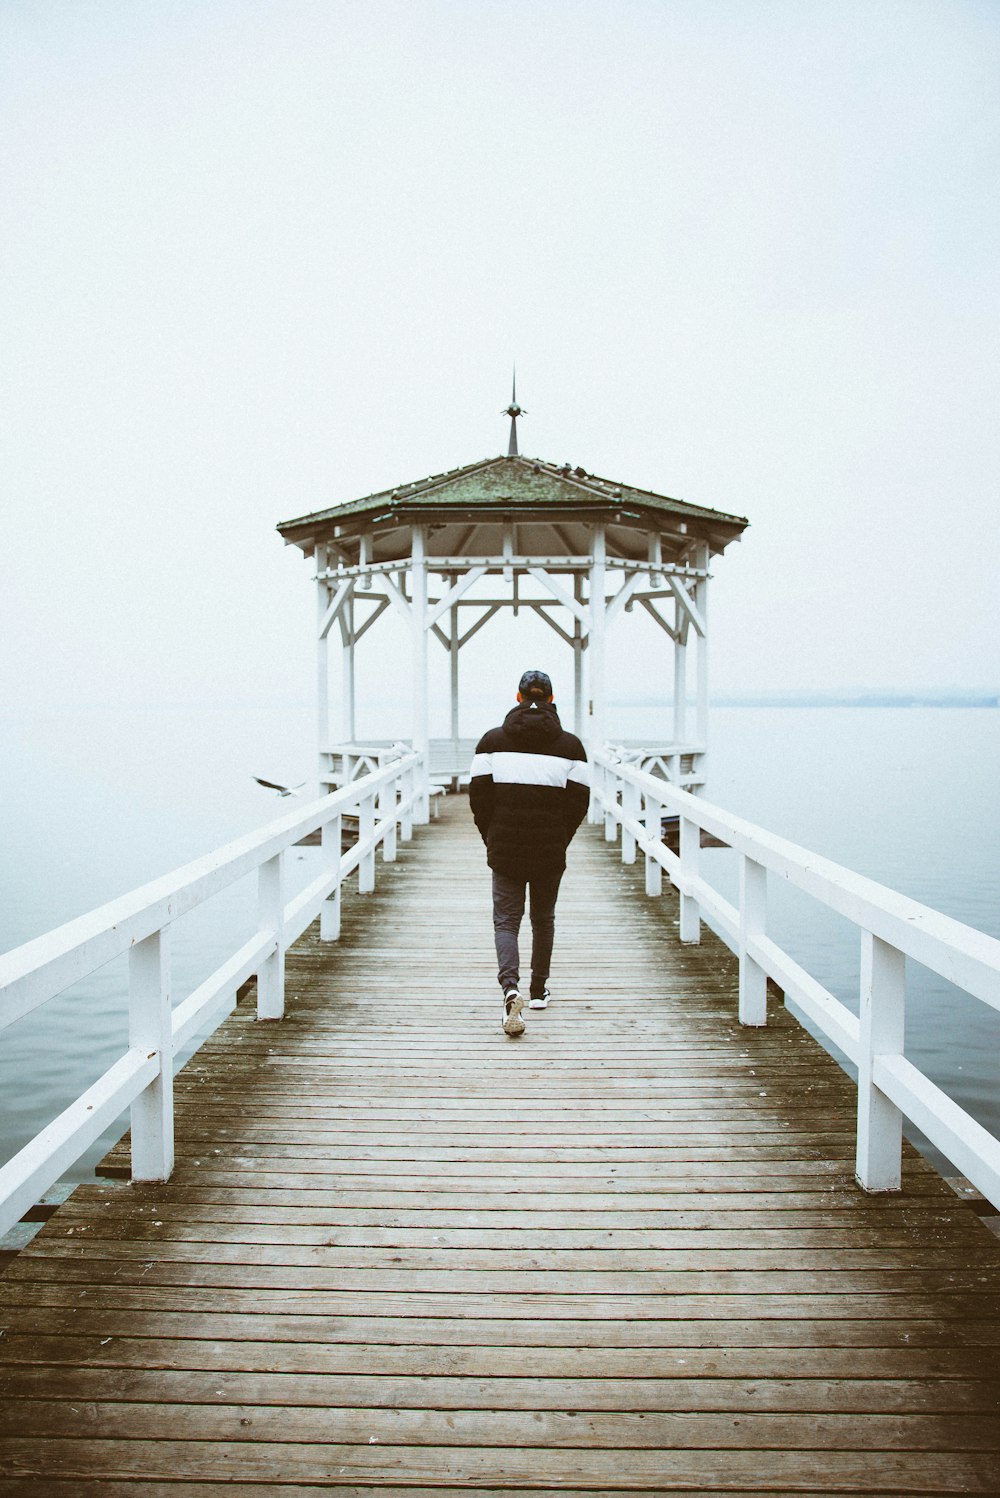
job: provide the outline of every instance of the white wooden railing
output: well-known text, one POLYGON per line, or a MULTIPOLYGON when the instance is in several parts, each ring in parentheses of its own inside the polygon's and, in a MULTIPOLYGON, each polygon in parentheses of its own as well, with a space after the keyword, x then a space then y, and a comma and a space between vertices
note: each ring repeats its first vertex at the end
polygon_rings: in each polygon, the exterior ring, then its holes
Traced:
POLYGON ((680 941, 698 943, 703 919, 739 957, 739 1022, 756 1027, 767 1023, 767 980, 771 977, 803 1014, 858 1068, 856 1175, 867 1191, 882 1192, 900 1189, 903 1117, 911 1121, 992 1203, 1000 1207, 1000 1142, 904 1056, 905 958, 911 958, 994 1009, 1000 1009, 1000 941, 762 829, 737 816, 632 767, 612 750, 593 755, 593 805, 604 817, 606 839, 614 842, 620 829, 622 862, 633 863, 640 851, 645 857, 645 893, 659 895, 664 868, 680 893, 680 941), (766 934, 768 873, 800 889, 857 926, 861 945, 860 1019, 766 934), (728 902, 698 871, 702 830, 739 854, 739 904, 728 902), (660 833, 663 813, 679 817, 679 854, 667 848, 660 833))
POLYGON ((97 1081, 0 1169, 0 1235, 4 1234, 127 1108, 131 1109, 132 1178, 164 1181, 173 1169, 173 1079, 176 1055, 201 1029, 209 1033, 232 1011, 239 986, 256 974, 258 1020, 280 1020, 284 1011, 284 953, 319 914, 321 938, 338 939, 342 882, 357 869, 360 893, 374 889, 376 849, 381 845, 383 862, 395 860, 397 833, 407 841, 426 795, 421 756, 408 752, 391 763, 182 868, 0 956, 0 1029, 25 1015, 126 951, 129 959, 129 1029, 127 1049, 97 1081), (180 1004, 171 1004, 169 943, 172 922, 253 871, 258 871, 258 930, 180 1004), (284 890, 284 853, 320 828, 322 869, 301 893, 286 901, 284 890), (349 812, 358 815, 358 841, 342 852, 342 818, 349 812))

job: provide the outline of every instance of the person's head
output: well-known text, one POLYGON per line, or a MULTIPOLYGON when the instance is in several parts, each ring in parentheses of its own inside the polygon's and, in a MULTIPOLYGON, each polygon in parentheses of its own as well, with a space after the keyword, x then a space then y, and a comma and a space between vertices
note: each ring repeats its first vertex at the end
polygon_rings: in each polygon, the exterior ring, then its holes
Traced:
POLYGON ((552 683, 549 677, 544 671, 529 669, 523 673, 518 686, 517 699, 520 703, 537 703, 553 701, 552 683))

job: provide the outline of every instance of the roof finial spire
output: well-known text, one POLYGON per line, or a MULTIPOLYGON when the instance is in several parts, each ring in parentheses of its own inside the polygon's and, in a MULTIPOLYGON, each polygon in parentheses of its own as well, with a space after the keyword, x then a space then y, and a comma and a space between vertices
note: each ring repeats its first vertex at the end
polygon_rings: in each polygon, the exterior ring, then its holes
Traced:
POLYGON ((511 403, 502 414, 510 415, 511 423, 507 457, 519 457, 518 451, 516 421, 518 416, 526 414, 516 402, 516 365, 513 370, 512 387, 512 398, 511 403))

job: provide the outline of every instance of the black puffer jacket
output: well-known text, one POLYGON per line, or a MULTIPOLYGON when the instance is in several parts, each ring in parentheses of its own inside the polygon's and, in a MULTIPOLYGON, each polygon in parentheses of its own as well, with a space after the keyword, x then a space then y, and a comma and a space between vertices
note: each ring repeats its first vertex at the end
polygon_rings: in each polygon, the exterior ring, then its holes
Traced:
POLYGON ((511 877, 533 877, 565 869, 566 850, 589 805, 589 779, 585 751, 578 737, 564 730, 552 703, 521 703, 507 715, 502 726, 488 731, 479 742, 471 769, 470 804, 477 826, 487 847, 488 866, 511 877))

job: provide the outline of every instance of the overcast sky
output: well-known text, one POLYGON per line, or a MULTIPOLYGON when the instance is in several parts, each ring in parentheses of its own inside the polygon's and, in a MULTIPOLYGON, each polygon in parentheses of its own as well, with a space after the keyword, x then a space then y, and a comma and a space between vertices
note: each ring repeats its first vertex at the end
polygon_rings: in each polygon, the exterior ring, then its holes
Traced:
MULTIPOLYGON (((31 710, 53 704, 275 702, 313 692, 310 567, 274 535, 277 520, 505 450, 511 362, 525 408, 521 450, 748 517, 752 528, 714 567, 713 686, 724 692, 811 686, 998 686, 999 680, 997 475, 1000 7, 994 0, 530 0, 325 0, 4 0, 0 12, 3 593, 0 610, 5 705, 31 710)), ((617 645, 616 688, 643 693, 656 686, 655 631, 625 619, 617 645)), ((372 630, 361 690, 392 695, 408 673, 405 644, 372 630)), ((504 670, 540 653, 540 637, 497 631, 476 642, 504 670)), ((554 635, 545 664, 569 674, 554 635)))

